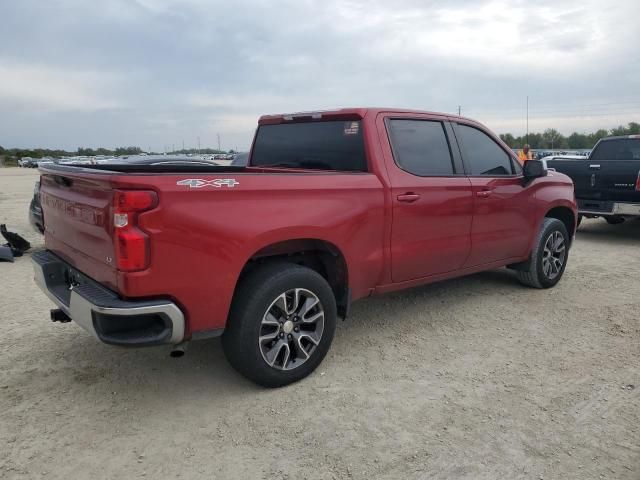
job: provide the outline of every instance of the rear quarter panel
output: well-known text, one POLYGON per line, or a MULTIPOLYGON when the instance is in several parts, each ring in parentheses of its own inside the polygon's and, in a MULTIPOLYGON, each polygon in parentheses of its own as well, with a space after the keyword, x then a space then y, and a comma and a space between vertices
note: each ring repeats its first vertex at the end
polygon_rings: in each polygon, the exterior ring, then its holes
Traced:
POLYGON ((298 239, 319 239, 335 245, 345 256, 353 298, 368 295, 370 288, 379 282, 383 271, 384 243, 384 192, 378 176, 368 173, 341 174, 320 172, 315 173, 242 173, 207 175, 203 174, 138 176, 128 175, 113 180, 119 188, 151 188, 159 194, 159 207, 139 216, 139 225, 151 235, 151 264, 148 270, 131 274, 118 273, 118 289, 123 296, 132 297, 171 296, 187 311, 189 332, 224 328, 238 278, 246 262, 259 250, 277 242, 298 239), (192 187, 176 185, 187 177, 211 180, 217 178, 233 178, 239 183, 233 188, 192 187))

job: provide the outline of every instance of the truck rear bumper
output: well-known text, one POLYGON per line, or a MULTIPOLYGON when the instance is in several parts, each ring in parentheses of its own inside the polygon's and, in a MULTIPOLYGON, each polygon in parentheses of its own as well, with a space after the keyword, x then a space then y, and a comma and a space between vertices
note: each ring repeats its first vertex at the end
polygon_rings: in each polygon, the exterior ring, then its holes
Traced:
POLYGON ((184 316, 179 307, 169 300, 123 301, 114 293, 80 272, 49 251, 42 251, 33 254, 34 280, 43 291, 66 315, 90 333, 105 343, 124 346, 147 346, 179 343, 184 339, 185 323, 184 316))
POLYGON ((640 203, 624 202, 602 202, 587 200, 579 200, 579 213, 589 215, 601 215, 636 216, 640 216, 640 203))

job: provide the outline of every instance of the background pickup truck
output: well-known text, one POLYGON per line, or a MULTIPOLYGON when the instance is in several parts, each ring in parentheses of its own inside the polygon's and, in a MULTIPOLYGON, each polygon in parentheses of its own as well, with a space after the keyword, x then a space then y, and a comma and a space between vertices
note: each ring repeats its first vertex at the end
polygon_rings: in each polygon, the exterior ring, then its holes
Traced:
POLYGON ((547 160, 547 166, 572 177, 580 215, 591 217, 603 216, 610 224, 622 223, 626 218, 640 217, 640 135, 604 138, 598 142, 587 159, 567 159, 561 157, 547 160))
POLYGON ((40 195, 44 217, 46 250, 34 255, 35 280, 57 306, 51 313, 53 320, 76 322, 105 343, 129 346, 172 344, 179 349, 186 341, 220 336, 227 359, 240 373, 265 386, 279 386, 301 379, 318 366, 332 343, 337 316, 346 317, 352 300, 508 265, 523 283, 540 289, 554 286, 563 275, 576 224, 577 213, 572 184, 567 176, 545 170, 541 161, 528 161, 523 169, 509 148, 483 126, 466 118, 426 112, 359 108, 334 111, 260 117, 247 167, 157 164, 52 165, 41 168, 40 195))

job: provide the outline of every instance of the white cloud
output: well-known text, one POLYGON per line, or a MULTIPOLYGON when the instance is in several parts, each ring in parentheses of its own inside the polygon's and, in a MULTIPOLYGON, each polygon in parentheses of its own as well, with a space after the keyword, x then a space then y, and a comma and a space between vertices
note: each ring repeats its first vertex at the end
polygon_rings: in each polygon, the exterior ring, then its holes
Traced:
POLYGON ((32 109, 36 111, 96 111, 117 108, 120 104, 110 93, 111 87, 121 81, 117 75, 100 72, 96 72, 77 70, 67 70, 50 66, 33 64, 28 65, 3 62, 0 61, 0 104, 8 105, 20 109, 32 109))
POLYGON ((0 119, 4 144, 56 142, 50 146, 87 144, 86 137, 98 144, 136 143, 157 148, 200 136, 204 145, 216 145, 218 132, 242 148, 247 147, 258 116, 265 113, 323 109, 346 106, 393 106, 454 112, 460 104, 464 112, 501 131, 524 132, 524 99, 531 96, 530 128, 552 126, 566 133, 580 128, 612 127, 635 116, 619 102, 639 100, 640 63, 635 60, 640 31, 636 25, 640 10, 638 0, 623 0, 613 3, 602 0, 399 0, 392 2, 385 0, 234 0, 104 0, 100 2, 23 0, 2 5, 3 28, 0 32, 0 108, 20 112, 20 118, 0 119), (598 102, 611 104, 608 109, 579 107, 598 102), (41 113, 56 112, 55 123, 41 113))

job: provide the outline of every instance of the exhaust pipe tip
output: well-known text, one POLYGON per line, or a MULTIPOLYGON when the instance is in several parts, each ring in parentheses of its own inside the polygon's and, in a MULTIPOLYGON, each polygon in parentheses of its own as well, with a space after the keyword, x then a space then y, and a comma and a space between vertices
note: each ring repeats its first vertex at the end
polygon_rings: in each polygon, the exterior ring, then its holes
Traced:
POLYGON ((170 353, 170 357, 175 358, 179 358, 184 356, 188 345, 188 341, 185 341, 175 345, 171 352, 170 353))

